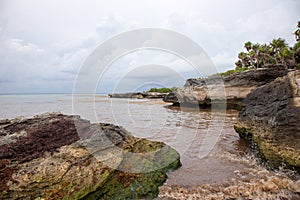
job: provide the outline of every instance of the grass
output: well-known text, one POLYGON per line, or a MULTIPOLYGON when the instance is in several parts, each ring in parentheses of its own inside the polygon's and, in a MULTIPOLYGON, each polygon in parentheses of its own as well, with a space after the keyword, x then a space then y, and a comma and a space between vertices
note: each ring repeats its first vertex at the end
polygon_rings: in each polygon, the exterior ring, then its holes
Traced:
POLYGON ((246 71, 250 69, 246 67, 242 68, 241 68, 229 70, 225 72, 218 73, 210 75, 207 77, 203 77, 197 78, 201 80, 208 78, 211 78, 215 76, 226 76, 236 73, 246 71))

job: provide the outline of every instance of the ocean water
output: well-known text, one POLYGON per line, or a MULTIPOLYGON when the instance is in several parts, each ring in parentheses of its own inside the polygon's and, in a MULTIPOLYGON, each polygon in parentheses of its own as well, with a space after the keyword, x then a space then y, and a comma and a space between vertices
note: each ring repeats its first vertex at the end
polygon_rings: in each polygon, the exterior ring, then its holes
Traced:
POLYGON ((298 197, 295 191, 300 190, 300 184, 297 177, 291 172, 275 171, 268 171, 255 159, 243 140, 239 138, 233 127, 238 115, 238 111, 214 112, 194 109, 174 108, 160 100, 113 99, 111 99, 104 95, 81 95, 41 94, 39 95, 0 95, 0 118, 12 118, 20 116, 29 117, 47 112, 60 112, 66 114, 76 114, 93 122, 102 122, 111 123, 122 126, 136 136, 166 143, 176 149, 181 155, 182 167, 174 172, 169 173, 167 182, 160 189, 160 198, 187 199, 207 197, 207 199, 239 198, 241 197, 270 199, 298 197), (242 193, 236 193, 239 189, 242 193), (241 190, 248 187, 249 189, 241 190))

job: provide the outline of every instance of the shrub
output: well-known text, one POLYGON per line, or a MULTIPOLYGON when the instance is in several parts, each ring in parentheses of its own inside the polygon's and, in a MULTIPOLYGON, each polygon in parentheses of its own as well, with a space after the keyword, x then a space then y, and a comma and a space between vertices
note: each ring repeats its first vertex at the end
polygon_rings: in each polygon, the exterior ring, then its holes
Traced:
POLYGON ((168 93, 174 91, 178 90, 177 89, 177 87, 167 88, 163 87, 165 88, 152 88, 146 92, 155 92, 164 93, 168 93))

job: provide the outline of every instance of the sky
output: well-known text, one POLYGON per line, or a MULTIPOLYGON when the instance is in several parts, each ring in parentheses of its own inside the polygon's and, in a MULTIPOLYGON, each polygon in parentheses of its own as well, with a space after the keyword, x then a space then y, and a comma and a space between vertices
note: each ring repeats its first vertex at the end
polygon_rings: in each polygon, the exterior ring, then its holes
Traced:
MULTIPOLYGON (((149 1, 141 0, 112 0, 108 1, 78 0, 0 0, 0 93, 72 93, 79 74, 88 56, 104 42, 120 34, 133 30, 147 28, 155 28, 171 30, 180 33, 197 43, 203 50, 214 64, 216 70, 221 72, 233 68, 239 52, 243 50, 243 44, 247 41, 262 43, 268 43, 274 38, 285 38, 288 44, 293 45, 295 40, 293 34, 297 23, 300 19, 300 0, 209 0, 188 0, 184 1, 168 0, 153 0, 149 1)), ((114 91, 136 90, 153 85, 172 87, 184 84, 185 79, 201 76, 191 65, 178 56, 163 51, 141 49, 142 50, 122 56, 108 67, 106 71, 99 79, 95 91, 102 93, 108 93, 114 91), (124 84, 130 86, 123 88, 124 84)))

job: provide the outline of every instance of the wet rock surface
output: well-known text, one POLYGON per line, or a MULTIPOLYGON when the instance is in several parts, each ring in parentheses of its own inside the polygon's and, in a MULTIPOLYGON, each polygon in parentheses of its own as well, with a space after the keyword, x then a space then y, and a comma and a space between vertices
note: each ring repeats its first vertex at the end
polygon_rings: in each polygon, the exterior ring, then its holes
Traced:
POLYGON ((175 150, 161 142, 154 142, 144 139, 134 137, 121 127, 103 123, 93 124, 76 116, 71 116, 55 113, 50 113, 26 119, 22 118, 0 120, 0 199, 33 199, 37 198, 52 199, 119 199, 154 198, 158 193, 158 187, 163 184, 167 177, 166 173, 170 170, 174 170, 180 166, 179 154, 175 150))
POLYGON ((205 108, 210 108, 213 100, 214 104, 216 105, 226 99, 228 109, 238 109, 238 110, 242 108, 242 102, 247 95, 255 89, 272 81, 279 77, 285 76, 289 72, 283 66, 279 65, 277 66, 272 66, 272 71, 268 68, 264 68, 255 70, 251 70, 243 72, 235 73, 224 77, 216 76, 204 79, 188 79, 183 87, 176 92, 170 93, 162 99, 166 102, 170 102, 176 105, 180 105, 184 106, 195 105, 205 108))
POLYGON ((300 173, 300 71, 292 71, 286 76, 278 78, 274 81, 261 87, 250 93, 244 101, 244 106, 239 115, 239 122, 235 125, 235 129, 241 137, 249 141, 250 146, 259 153, 258 155, 270 166, 275 168, 282 167, 291 169, 300 173))

